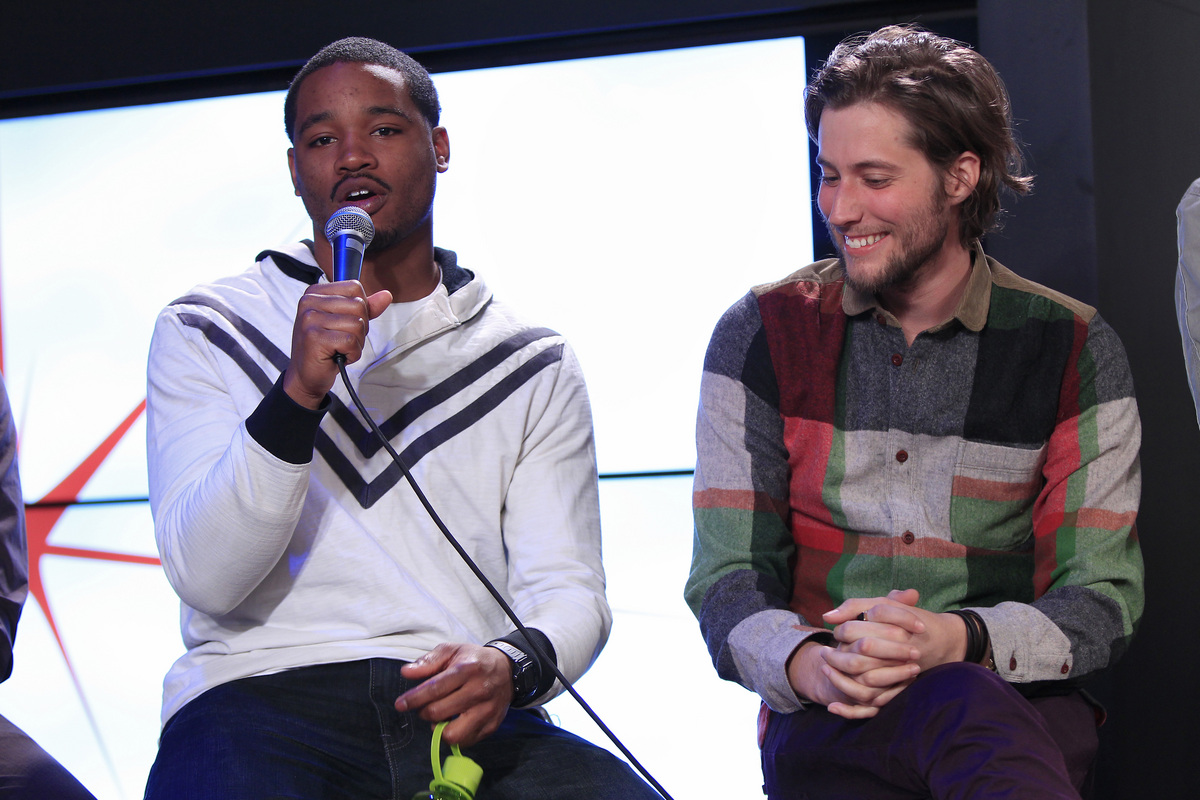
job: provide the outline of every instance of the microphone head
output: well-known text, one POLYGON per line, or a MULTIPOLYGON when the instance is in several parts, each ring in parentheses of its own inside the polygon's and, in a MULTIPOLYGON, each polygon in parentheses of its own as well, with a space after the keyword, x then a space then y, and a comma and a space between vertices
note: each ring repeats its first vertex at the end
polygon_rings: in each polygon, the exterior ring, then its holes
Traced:
POLYGON ((336 237, 343 235, 350 235, 363 242, 363 249, 371 243, 375 234, 373 223, 369 215, 357 207, 348 206, 341 209, 330 217, 325 228, 325 234, 328 240, 332 243, 336 237))

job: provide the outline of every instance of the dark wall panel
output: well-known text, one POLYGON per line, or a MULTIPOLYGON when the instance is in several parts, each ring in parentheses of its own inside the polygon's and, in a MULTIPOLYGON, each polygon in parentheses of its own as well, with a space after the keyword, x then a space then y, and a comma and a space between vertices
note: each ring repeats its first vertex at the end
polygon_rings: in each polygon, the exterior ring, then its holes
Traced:
POLYGON ((1010 91, 1017 132, 1025 147, 1028 171, 1035 176, 1035 191, 1022 199, 1006 199, 1007 213, 1002 230, 988 237, 988 252, 1018 273, 1095 306, 1097 301, 1094 184, 1086 0, 981 0, 979 4, 980 50, 998 69, 1010 91))
POLYGON ((1093 123, 1095 127, 1095 160, 1099 304, 1124 341, 1132 364, 1144 428, 1142 458, 1144 481, 1140 530, 1147 568, 1147 613, 1134 648, 1114 673, 1112 684, 1121 689, 1114 704, 1115 726, 1107 745, 1116 768, 1108 770, 1110 797, 1195 797, 1190 774, 1195 768, 1193 745, 1200 736, 1195 710, 1200 703, 1200 689, 1190 673, 1200 660, 1200 638, 1184 623, 1195 604, 1194 589, 1200 564, 1200 537, 1196 536, 1200 511, 1200 435, 1188 389, 1172 301, 1177 254, 1175 209, 1184 191, 1200 174, 1200 46, 1200 1, 1093 0, 1089 7, 1093 123))

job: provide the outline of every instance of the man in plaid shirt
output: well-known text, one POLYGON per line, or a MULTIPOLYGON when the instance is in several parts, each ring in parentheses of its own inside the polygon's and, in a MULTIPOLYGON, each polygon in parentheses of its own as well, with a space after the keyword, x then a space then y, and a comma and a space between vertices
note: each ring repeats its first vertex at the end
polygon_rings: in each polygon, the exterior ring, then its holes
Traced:
POLYGON ((706 355, 699 413, 694 501, 696 540, 687 594, 720 675, 759 693, 764 704, 760 727, 766 792, 771 798, 1074 797, 1087 792, 1101 714, 1079 686, 1125 652, 1142 611, 1144 574, 1134 526, 1140 491, 1140 426, 1128 363, 1117 336, 1092 308, 1016 275, 984 254, 978 238, 995 225, 1001 188, 1026 193, 1006 92, 992 65, 966 46, 910 27, 892 27, 839 44, 806 90, 806 116, 822 173, 818 203, 840 255, 753 290, 721 317, 706 355))

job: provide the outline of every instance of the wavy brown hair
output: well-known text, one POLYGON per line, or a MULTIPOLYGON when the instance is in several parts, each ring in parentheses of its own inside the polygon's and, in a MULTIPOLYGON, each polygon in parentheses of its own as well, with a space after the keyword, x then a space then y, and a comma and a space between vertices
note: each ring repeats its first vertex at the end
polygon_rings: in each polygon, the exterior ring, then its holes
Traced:
POLYGON ((1023 195, 1031 191, 1033 178, 1025 174, 1022 156, 1013 130, 1010 101, 1002 80, 990 63, 966 44, 911 26, 898 25, 851 37, 838 44, 805 90, 805 113, 809 136, 816 142, 821 116, 826 107, 838 109, 869 101, 883 105, 906 117, 912 129, 911 144, 944 173, 961 153, 971 151, 980 157, 980 177, 974 191, 961 205, 959 234, 964 245, 998 226, 1001 188, 1023 195))

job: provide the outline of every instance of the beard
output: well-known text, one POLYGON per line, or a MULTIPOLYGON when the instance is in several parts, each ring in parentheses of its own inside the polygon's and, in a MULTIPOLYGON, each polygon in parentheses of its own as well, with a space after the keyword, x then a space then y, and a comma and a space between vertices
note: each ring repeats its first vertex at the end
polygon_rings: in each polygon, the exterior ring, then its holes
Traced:
POLYGON ((375 236, 365 252, 372 255, 380 254, 403 242, 423 228, 431 224, 436 185, 432 176, 425 192, 402 199, 393 195, 403 206, 394 212, 389 222, 384 223, 382 219, 376 219, 375 236))
POLYGON ((374 237, 366 249, 366 252, 374 255, 386 251, 404 238, 406 234, 395 228, 385 229, 376 229, 374 237))
POLYGON ((377 227, 373 239, 366 249, 366 253, 376 255, 384 252, 413 235, 418 230, 429 222, 432 216, 432 206, 429 206, 424 215, 414 222, 410 219, 403 220, 389 227, 377 227))
POLYGON ((826 220, 826 225, 839 253, 839 257, 847 285, 856 291, 866 294, 876 294, 889 290, 912 286, 925 267, 942 248, 950 234, 948 216, 945 212, 948 202, 942 193, 935 191, 930 198, 928 204, 902 226, 894 228, 889 235, 895 238, 896 246, 895 251, 875 274, 852 274, 845 256, 846 245, 843 237, 837 234, 826 220))

